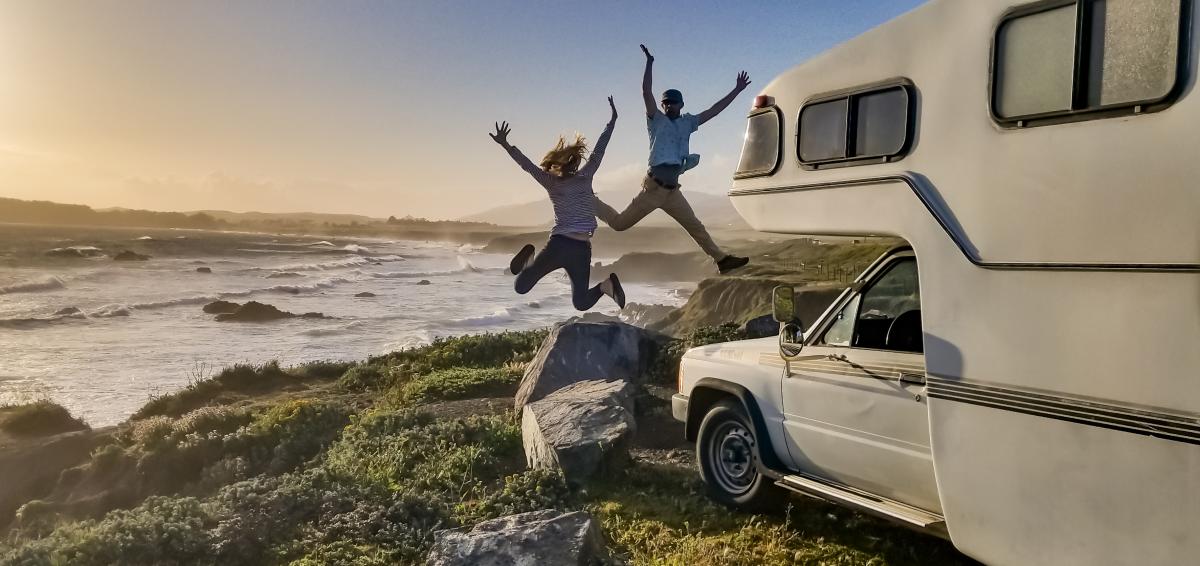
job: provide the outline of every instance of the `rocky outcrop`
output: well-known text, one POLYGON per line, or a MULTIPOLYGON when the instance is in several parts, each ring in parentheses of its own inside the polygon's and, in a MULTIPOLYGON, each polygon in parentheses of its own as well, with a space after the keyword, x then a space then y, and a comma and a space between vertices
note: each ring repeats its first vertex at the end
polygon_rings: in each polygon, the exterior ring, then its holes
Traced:
POLYGON ((515 399, 515 408, 520 411, 527 403, 541 399, 553 392, 580 381, 617 379, 636 382, 649 365, 653 356, 656 334, 619 322, 587 322, 577 321, 556 326, 545 339, 532 361, 528 364, 515 399))
POLYGON ((354 295, 357 298, 369 298, 376 297, 376 294, 369 292, 364 292, 361 292, 354 295))
POLYGON ((431 281, 426 279, 423 279, 419 281, 414 284, 421 286, 430 285, 431 285, 431 281))
MULTIPOLYGON (((234 303, 227 303, 219 300, 217 303, 226 303, 214 308, 220 308, 225 310, 217 314, 216 320, 222 322, 263 322, 282 319, 295 318, 328 318, 320 312, 311 312, 298 315, 287 311, 282 311, 272 305, 251 301, 241 305, 234 303), (235 306, 230 311, 228 305, 235 306)), ((216 303, 211 303, 205 306, 205 312, 209 312, 208 308, 216 303)))
POLYGON ((113 260, 118 261, 145 261, 149 260, 151 256, 140 254, 128 250, 124 250, 113 257, 113 260))
POLYGON ((716 275, 717 270, 712 260, 704 254, 699 252, 678 254, 651 252, 653 253, 628 253, 611 264, 598 266, 594 271, 618 273, 622 281, 633 282, 672 282, 687 281, 692 282, 716 275))
POLYGON ((435 533, 435 542, 427 560, 428 566, 514 566, 561 565, 598 566, 608 562, 607 553, 601 531, 596 520, 585 511, 565 512, 554 510, 543 510, 504 517, 480 523, 469 531, 457 531, 445 530, 435 533))
POLYGON ((628 445, 636 430, 632 397, 635 388, 630 382, 620 380, 606 381, 594 380, 576 383, 552 393, 540 400, 529 403, 524 407, 522 417, 522 440, 529 468, 561 471, 569 485, 579 487, 601 472, 619 468, 627 459, 628 445))
POLYGON ((240 305, 237 303, 221 300, 217 300, 204 305, 203 312, 210 314, 216 314, 231 313, 237 310, 240 305))
MULTIPOLYGON (((716 326, 730 322, 739 324, 772 312, 771 295, 773 288, 779 285, 796 285, 792 283, 770 279, 723 277, 707 279, 700 283, 685 305, 661 320, 649 325, 649 329, 676 336, 680 336, 701 327, 716 326)), ((800 319, 806 326, 814 321, 842 291, 842 286, 814 286, 810 287, 796 287, 796 303, 800 319)))
POLYGON ((212 273, 212 271, 210 267, 197 267, 195 271, 199 273, 212 273))

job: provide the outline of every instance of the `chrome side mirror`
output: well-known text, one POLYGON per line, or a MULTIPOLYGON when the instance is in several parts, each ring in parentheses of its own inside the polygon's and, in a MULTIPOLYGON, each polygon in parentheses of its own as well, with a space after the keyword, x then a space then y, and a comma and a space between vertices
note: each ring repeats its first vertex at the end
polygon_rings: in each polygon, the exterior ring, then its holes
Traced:
POLYGON ((803 348, 803 325, 796 312, 795 295, 793 287, 789 286, 777 286, 772 291, 773 318, 780 323, 779 338, 779 347, 781 356, 785 359, 793 358, 799 355, 803 348))

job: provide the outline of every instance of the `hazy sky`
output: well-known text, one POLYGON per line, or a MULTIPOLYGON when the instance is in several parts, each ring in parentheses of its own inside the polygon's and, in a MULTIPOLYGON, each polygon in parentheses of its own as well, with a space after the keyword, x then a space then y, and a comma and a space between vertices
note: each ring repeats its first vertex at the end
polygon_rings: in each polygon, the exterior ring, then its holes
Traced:
POLYGON ((536 160, 560 134, 580 132, 594 140, 608 118, 605 96, 614 95, 621 116, 597 181, 597 190, 625 189, 632 194, 645 168, 647 141, 640 89, 644 59, 637 45, 645 42, 656 56, 654 91, 677 87, 684 93, 687 111, 699 113, 732 88, 738 70, 748 70, 753 83, 726 111, 692 136, 692 150, 702 154, 702 165, 682 178, 687 190, 726 191, 740 150, 745 113, 758 89, 787 68, 920 4, 920 0, 796 0, 772 2, 365 1, 223 0, 0 0, 0 196, 164 210, 310 211, 455 218, 492 207, 544 198, 544 193, 486 136, 495 120, 508 120, 514 129, 510 140, 536 160))

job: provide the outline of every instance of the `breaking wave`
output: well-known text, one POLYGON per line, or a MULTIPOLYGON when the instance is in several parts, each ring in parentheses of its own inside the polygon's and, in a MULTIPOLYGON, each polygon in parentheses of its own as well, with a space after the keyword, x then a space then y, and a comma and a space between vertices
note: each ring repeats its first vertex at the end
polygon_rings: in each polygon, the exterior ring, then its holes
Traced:
POLYGON ((39 280, 23 282, 11 285, 0 287, 0 295, 15 293, 32 292, 64 288, 65 284, 60 278, 52 276, 48 276, 39 280))
POLYGON ((268 270, 273 271, 320 271, 346 268, 367 265, 375 263, 384 263, 405 261, 404 257, 396 255, 388 255, 386 256, 358 256, 335 261, 286 265, 272 268, 253 268, 254 271, 268 270))

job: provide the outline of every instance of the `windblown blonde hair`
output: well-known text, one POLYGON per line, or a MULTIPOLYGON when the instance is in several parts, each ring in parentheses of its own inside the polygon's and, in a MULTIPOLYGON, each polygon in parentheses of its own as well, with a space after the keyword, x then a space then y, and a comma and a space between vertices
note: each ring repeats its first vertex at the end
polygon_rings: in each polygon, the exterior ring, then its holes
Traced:
POLYGON ((577 133, 573 143, 567 144, 565 137, 561 136, 554 148, 548 151, 543 158, 540 165, 543 170, 553 173, 553 169, 557 166, 559 173, 563 175, 570 175, 575 173, 583 162, 588 150, 586 140, 582 135, 577 133))

